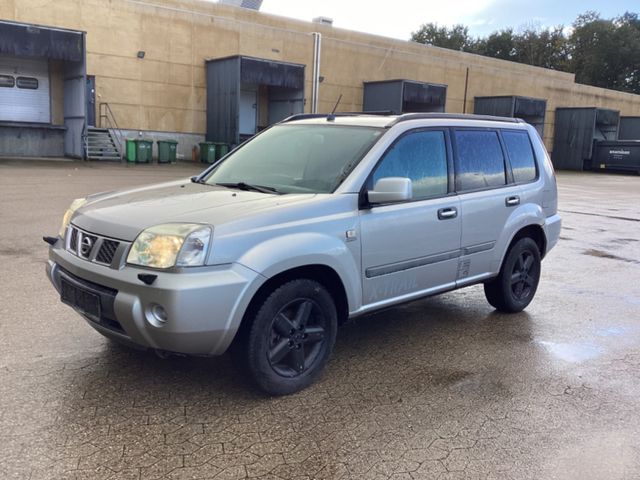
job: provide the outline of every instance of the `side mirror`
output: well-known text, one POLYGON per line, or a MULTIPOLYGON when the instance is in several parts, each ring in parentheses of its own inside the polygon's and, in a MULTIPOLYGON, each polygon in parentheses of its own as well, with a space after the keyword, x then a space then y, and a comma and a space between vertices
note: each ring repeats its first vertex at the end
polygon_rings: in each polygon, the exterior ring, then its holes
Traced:
POLYGON ((406 201, 412 199, 412 183, 409 178, 401 177, 388 177, 386 178, 382 178, 376 182, 374 189, 367 192, 369 203, 374 204, 392 203, 406 201))

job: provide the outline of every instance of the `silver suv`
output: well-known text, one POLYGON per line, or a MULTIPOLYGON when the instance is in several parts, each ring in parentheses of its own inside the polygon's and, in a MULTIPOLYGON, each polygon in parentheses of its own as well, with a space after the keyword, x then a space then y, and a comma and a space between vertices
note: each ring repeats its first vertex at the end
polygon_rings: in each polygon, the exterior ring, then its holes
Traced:
POLYGON ((51 245, 47 272, 62 301, 77 310, 91 326, 109 338, 161 352, 211 356, 230 350, 260 388, 271 394, 288 394, 302 389, 318 378, 328 361, 340 322, 389 306, 483 282, 487 301, 501 312, 521 312, 532 300, 539 282, 542 258, 556 244, 561 229, 554 172, 546 151, 535 129, 522 121, 504 118, 435 114, 408 114, 399 116, 351 115, 298 115, 282 121, 239 147, 197 177, 122 191, 98 194, 74 201, 66 214, 58 237, 45 237, 51 245))

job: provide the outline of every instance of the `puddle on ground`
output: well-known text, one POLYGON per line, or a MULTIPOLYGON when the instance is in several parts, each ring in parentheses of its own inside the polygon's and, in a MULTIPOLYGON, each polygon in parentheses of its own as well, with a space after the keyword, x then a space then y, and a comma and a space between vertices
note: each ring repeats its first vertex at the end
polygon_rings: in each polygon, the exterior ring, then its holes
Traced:
POLYGON ((560 343, 545 341, 539 341, 538 343, 544 346, 547 350, 550 353, 561 360, 572 363, 580 363, 597 357, 602 354, 603 348, 592 344, 572 343, 560 343))
POLYGON ((614 326, 610 327, 605 327, 596 329, 596 334, 603 337, 622 336, 630 332, 630 329, 626 327, 619 327, 614 326))

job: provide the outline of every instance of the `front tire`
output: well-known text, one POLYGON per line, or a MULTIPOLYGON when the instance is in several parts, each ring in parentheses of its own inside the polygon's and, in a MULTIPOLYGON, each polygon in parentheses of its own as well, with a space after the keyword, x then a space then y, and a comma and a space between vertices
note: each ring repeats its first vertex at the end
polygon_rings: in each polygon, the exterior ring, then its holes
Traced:
POLYGON ((519 240, 511 247, 504 261, 499 276, 484 284, 485 295, 489 303, 500 312, 515 313, 524 310, 534 298, 540 280, 541 268, 541 261, 540 252, 536 243, 533 239, 527 237, 519 240))
POLYGON ((316 281, 308 279, 298 279, 287 282, 275 289, 258 308, 248 333, 241 347, 249 375, 255 384, 266 393, 273 395, 287 395, 304 389, 317 380, 326 366, 335 341, 337 329, 337 312, 334 300, 325 287, 316 281))

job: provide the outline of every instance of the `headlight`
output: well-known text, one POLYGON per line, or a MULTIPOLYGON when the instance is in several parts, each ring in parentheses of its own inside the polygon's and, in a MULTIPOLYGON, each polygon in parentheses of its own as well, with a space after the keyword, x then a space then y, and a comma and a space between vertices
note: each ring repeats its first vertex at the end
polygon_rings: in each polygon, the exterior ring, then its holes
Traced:
POLYGON ((64 237, 67 227, 68 227, 72 217, 76 210, 77 210, 87 203, 87 199, 83 198, 79 198, 74 200, 64 214, 62 224, 59 233, 60 237, 64 237))
POLYGON ((176 266, 199 266, 204 265, 211 240, 211 227, 198 224, 163 224, 146 229, 138 236, 132 246, 127 258, 127 263, 135 265, 164 269, 176 266))

